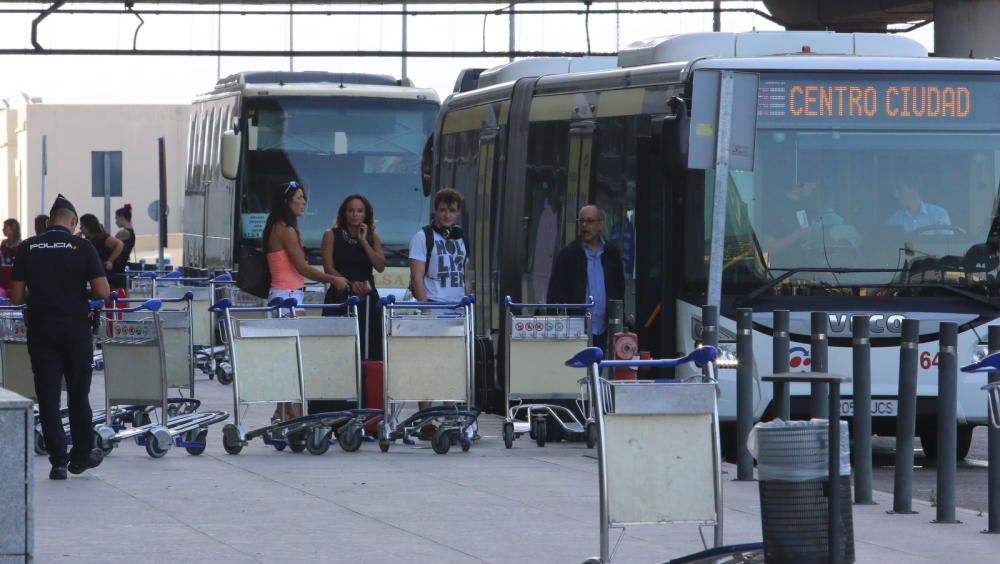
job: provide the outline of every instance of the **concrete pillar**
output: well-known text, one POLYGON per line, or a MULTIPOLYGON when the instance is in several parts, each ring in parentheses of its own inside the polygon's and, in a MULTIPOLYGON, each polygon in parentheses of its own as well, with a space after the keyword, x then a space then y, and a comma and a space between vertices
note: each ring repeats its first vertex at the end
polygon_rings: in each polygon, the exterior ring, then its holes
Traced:
POLYGON ((1000 34, 997 30, 1000 25, 1000 3, 996 0, 935 0, 934 5, 935 46, 934 50, 935 56, 966 58, 970 56, 970 51, 974 58, 1000 57, 1000 34))

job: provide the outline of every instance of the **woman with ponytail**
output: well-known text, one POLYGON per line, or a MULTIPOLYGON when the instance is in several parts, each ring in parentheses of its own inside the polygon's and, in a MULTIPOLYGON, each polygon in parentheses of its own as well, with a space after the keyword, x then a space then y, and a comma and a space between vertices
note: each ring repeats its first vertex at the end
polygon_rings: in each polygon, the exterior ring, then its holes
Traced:
POLYGON ((115 211, 115 223, 119 230, 114 236, 124 244, 123 249, 117 260, 113 266, 116 272, 124 272, 126 266, 132 256, 135 247, 136 237, 132 224, 132 205, 127 203, 122 207, 115 211))

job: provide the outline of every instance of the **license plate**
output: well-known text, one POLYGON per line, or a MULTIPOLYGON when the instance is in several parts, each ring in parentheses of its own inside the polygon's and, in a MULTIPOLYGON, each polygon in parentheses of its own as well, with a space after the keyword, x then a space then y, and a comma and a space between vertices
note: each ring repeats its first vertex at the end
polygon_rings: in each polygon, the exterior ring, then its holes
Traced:
MULTIPOLYGON (((898 400, 894 399, 873 399, 871 402, 871 415, 874 417, 896 417, 898 410, 898 400)), ((841 416, 853 416, 854 412, 854 401, 850 399, 841 400, 840 409, 841 416)))

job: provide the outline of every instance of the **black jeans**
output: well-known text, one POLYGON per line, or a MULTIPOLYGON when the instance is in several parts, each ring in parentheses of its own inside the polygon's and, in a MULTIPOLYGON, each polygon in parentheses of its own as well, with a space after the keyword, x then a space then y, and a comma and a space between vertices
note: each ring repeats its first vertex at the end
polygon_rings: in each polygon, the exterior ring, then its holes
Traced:
POLYGON ((92 427, 92 411, 89 401, 92 373, 93 347, 91 327, 87 319, 46 318, 40 319, 29 319, 27 337, 42 429, 51 464, 55 466, 65 466, 70 460, 84 464, 93 446, 92 427), (66 382, 69 416, 73 447, 67 458, 66 438, 60 414, 60 398, 63 378, 66 382))

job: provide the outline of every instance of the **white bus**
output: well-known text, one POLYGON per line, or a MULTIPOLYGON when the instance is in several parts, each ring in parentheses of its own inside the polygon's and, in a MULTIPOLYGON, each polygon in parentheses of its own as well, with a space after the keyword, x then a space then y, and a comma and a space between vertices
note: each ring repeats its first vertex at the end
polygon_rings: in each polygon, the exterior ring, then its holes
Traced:
MULTIPOLYGON (((918 428, 925 450, 933 457, 939 321, 959 322, 959 363, 971 362, 984 352, 987 325, 997 323, 999 307, 997 196, 1000 171, 1000 61, 930 58, 921 45, 900 36, 819 32, 690 33, 636 44, 622 51, 616 62, 590 61, 604 70, 573 72, 571 60, 521 61, 484 72, 476 89, 452 95, 444 102, 434 152, 434 183, 459 188, 468 199, 467 236, 474 248, 480 351, 492 352, 479 365, 479 381, 493 385, 479 400, 491 404, 502 396, 498 350, 501 300, 507 294, 522 302, 544 302, 554 253, 576 236, 575 213, 584 204, 597 204, 607 213, 605 236, 622 250, 626 277, 626 311, 642 348, 656 357, 688 352, 700 341, 700 309, 708 299, 709 279, 720 279, 721 348, 734 353, 736 307, 754 308, 755 416, 761 419, 770 413, 771 391, 758 377, 771 372, 772 310, 791 310, 792 369, 809 370, 810 311, 830 313, 829 370, 851 373, 851 315, 872 315, 873 431, 881 436, 894 434, 901 319, 920 319, 918 428), (729 165, 721 256, 711 257, 717 165, 729 165), (717 134, 726 127, 732 140, 726 159, 716 159, 717 134)), ((973 426, 987 424, 983 374, 960 377, 960 455, 967 453, 973 426)), ((735 436, 735 370, 722 371, 721 415, 726 435, 735 436)), ((793 417, 808 413, 808 387, 792 388, 793 417)), ((850 412, 852 389, 846 386, 844 411, 850 412)))
POLYGON ((352 193, 362 193, 372 202, 387 257, 386 272, 376 275, 376 285, 390 290, 407 286, 406 251, 410 238, 429 218, 429 202, 424 194, 420 164, 425 142, 432 133, 439 106, 437 93, 382 75, 316 72, 244 72, 219 80, 214 90, 196 99, 191 113, 184 215, 184 264, 190 268, 214 271, 236 268, 239 245, 259 245, 272 193, 280 183, 299 179, 308 190, 309 204, 300 225, 309 262, 320 265, 319 246, 323 232, 331 227, 342 199, 352 193))

